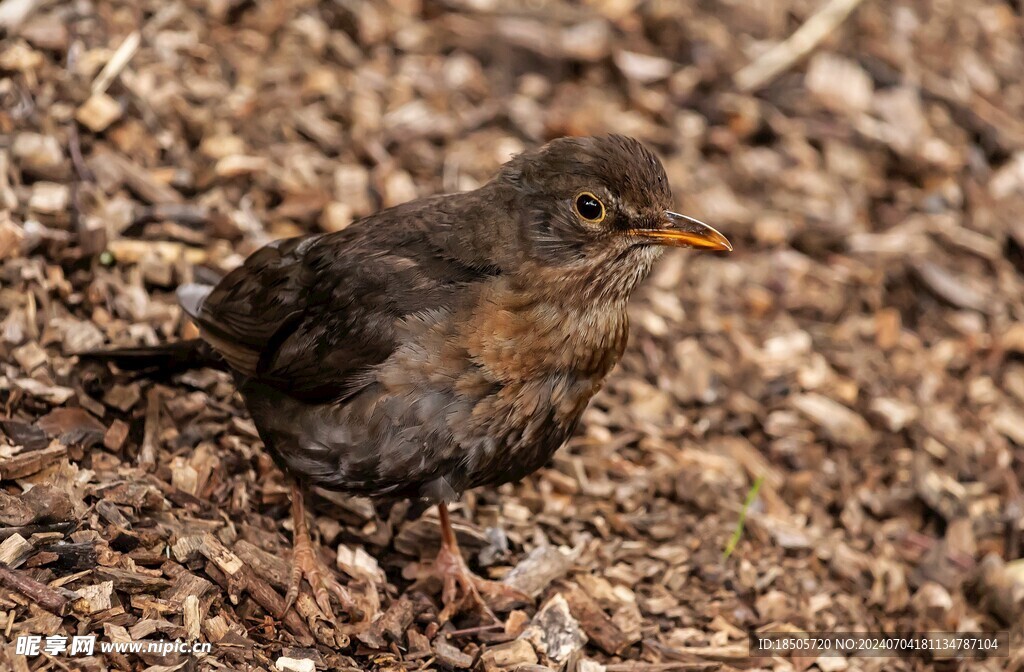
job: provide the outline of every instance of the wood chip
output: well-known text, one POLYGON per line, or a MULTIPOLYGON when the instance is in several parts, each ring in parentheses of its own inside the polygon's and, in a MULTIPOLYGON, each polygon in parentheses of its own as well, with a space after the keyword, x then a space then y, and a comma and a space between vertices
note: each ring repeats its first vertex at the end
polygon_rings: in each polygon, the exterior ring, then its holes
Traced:
POLYGON ((37 182, 32 186, 28 204, 30 209, 37 213, 45 215, 54 215, 63 214, 68 208, 70 201, 70 190, 66 185, 50 182, 37 182))
POLYGON ((20 566, 35 549, 28 541, 19 534, 13 534, 5 539, 0 545, 0 563, 10 568, 16 568, 20 566))
POLYGON ((541 546, 536 548, 503 579, 504 583, 532 597, 538 596, 552 583, 567 574, 572 562, 572 554, 551 546, 541 546))
POLYGON ((95 614, 111 609, 113 605, 113 595, 114 585, 112 581, 105 581, 100 583, 84 586, 77 591, 80 598, 79 602, 75 604, 75 609, 86 615, 95 614))
POLYGON ((0 480, 9 480, 26 477, 39 472, 67 456, 68 450, 67 446, 56 444, 41 450, 26 451, 9 458, 0 458, 0 480))
POLYGON ((590 596, 577 586, 573 585, 563 593, 571 613, 577 620, 589 639, 610 655, 617 655, 627 646, 634 641, 618 628, 612 620, 590 596))
POLYGON ((495 672, 501 670, 510 670, 519 668, 524 665, 533 665, 538 663, 538 657, 531 644, 524 640, 518 639, 511 642, 487 649, 481 656, 481 661, 486 672, 495 672))
POLYGON ((812 393, 797 396, 792 399, 793 406, 820 427, 828 439, 842 445, 853 448, 869 448, 875 444, 876 436, 868 423, 857 413, 829 398, 819 394, 812 393))
POLYGON ((472 666, 474 662, 474 658, 468 655, 441 639, 437 639, 433 644, 433 648, 434 654, 438 662, 447 667, 459 669, 466 669, 472 666))
POLYGON ((104 93, 95 93, 76 111, 76 119, 94 133, 98 133, 104 131, 115 121, 120 118, 122 112, 121 105, 114 99, 104 93))
POLYGON ((162 577, 135 571, 125 570, 112 567, 98 567, 94 572, 95 576, 100 579, 111 581, 117 591, 132 594, 148 592, 157 592, 170 587, 171 582, 162 577))
POLYGON ((283 672, 314 672, 316 668, 315 662, 311 659, 298 659, 281 656, 275 662, 275 668, 283 672))
POLYGON ((116 452, 120 451, 126 440, 131 426, 119 419, 115 419, 107 429, 104 435, 103 442, 104 447, 111 451, 116 452))
POLYGON ((520 638, 531 643, 533 647, 542 658, 560 666, 587 643, 587 636, 573 617, 566 599, 561 593, 557 593, 545 602, 521 636, 520 638))
POLYGON ((217 162, 215 169, 216 174, 221 177, 228 178, 236 177, 253 173, 265 171, 269 165, 267 160, 263 157, 239 155, 225 156, 217 162))
POLYGON ((356 635, 360 640, 371 647, 378 649, 385 648, 388 639, 398 642, 412 623, 415 616, 413 604, 407 597, 403 596, 392 603, 382 616, 372 623, 371 627, 356 635))
POLYGON ((975 286, 970 282, 958 277, 953 273, 932 262, 922 261, 915 264, 914 269, 926 288, 930 290, 939 298, 957 307, 982 312, 988 312, 988 305, 987 298, 980 286, 975 286))

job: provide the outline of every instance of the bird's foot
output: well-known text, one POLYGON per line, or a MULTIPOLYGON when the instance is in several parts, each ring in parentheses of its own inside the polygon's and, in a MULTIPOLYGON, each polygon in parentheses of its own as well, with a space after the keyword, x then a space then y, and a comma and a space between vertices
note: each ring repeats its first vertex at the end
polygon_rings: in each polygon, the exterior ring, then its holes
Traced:
POLYGON ((334 614, 329 596, 333 595, 344 609, 351 611, 356 609, 355 602, 347 590, 335 580, 329 568, 324 565, 317 556, 315 547, 308 535, 298 535, 293 548, 292 571, 285 600, 285 613, 292 607, 298 595, 303 577, 306 579, 312 589, 314 600, 322 612, 329 617, 334 614))
POLYGON ((330 569, 323 565, 317 554, 317 549, 311 538, 306 520, 303 491, 296 483, 292 486, 293 546, 292 569, 283 613, 287 613, 297 599, 303 576, 312 588, 315 602, 325 617, 332 619, 334 612, 331 606, 330 596, 335 595, 342 607, 357 618, 360 612, 349 592, 336 581, 330 569))
POLYGON ((443 583, 441 598, 443 607, 438 619, 442 623, 449 621, 455 615, 478 607, 494 624, 503 624, 502 620, 495 614, 495 610, 506 611, 518 605, 529 603, 531 599, 520 591, 502 583, 484 579, 474 574, 467 566, 457 547, 453 548, 443 544, 434 563, 433 570, 441 579, 443 583))

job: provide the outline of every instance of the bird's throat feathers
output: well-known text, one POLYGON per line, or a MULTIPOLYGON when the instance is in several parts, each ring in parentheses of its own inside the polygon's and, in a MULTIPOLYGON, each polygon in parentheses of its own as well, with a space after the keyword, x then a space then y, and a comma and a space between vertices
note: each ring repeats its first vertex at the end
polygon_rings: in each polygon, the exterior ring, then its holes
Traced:
POLYGON ((485 290, 463 330, 462 337, 470 356, 489 371, 492 376, 506 382, 546 375, 557 371, 570 372, 599 381, 614 367, 624 350, 628 337, 628 320, 624 300, 607 303, 568 301, 531 289, 535 284, 523 286, 510 279, 502 279, 485 290))

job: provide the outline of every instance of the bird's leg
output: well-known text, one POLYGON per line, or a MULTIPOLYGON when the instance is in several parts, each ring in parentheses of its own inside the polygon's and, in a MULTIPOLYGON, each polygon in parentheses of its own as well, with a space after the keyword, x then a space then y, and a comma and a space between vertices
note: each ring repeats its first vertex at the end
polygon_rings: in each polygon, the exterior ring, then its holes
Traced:
POLYGON ((355 609, 355 604, 348 591, 335 580, 330 570, 321 563, 310 535, 306 519, 303 491, 298 484, 293 484, 291 505, 294 527, 292 569, 288 590, 286 596, 284 614, 290 609, 298 595, 303 575, 312 588, 315 601, 323 613, 329 617, 333 616, 329 595, 333 593, 345 609, 355 609))
POLYGON ((443 585, 441 598, 444 606, 438 620, 443 623, 462 610, 463 602, 469 600, 477 604, 496 623, 501 623, 488 603, 488 599, 500 604, 512 604, 530 601, 527 595, 509 586, 480 578, 470 571, 463 557, 451 524, 446 504, 442 501, 437 504, 441 529, 441 546, 435 561, 434 570, 442 579, 443 585), (462 599, 458 597, 459 587, 464 592, 462 599))
POLYGON ((461 602, 458 598, 458 588, 461 587, 465 592, 465 597, 469 598, 481 606, 492 620, 497 621, 497 617, 485 603, 474 582, 475 578, 467 567, 450 521, 446 503, 442 501, 437 504, 441 530, 441 546, 435 561, 435 569, 443 581, 443 586, 441 598, 444 606, 439 618, 442 623, 447 621, 460 610, 461 602))

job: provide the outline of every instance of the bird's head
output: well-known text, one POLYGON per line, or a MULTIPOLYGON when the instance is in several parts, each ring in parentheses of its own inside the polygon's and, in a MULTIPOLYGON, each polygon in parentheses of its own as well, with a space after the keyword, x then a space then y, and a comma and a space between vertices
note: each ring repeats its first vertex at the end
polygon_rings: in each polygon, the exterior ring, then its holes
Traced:
POLYGON ((664 169, 658 158, 636 139, 615 135, 596 137, 559 138, 537 150, 521 154, 505 165, 498 179, 513 188, 523 260, 544 276, 586 283, 599 294, 625 297, 649 272, 652 265, 665 247, 685 247, 708 250, 732 250, 730 242, 711 226, 672 211, 672 195, 664 169))

